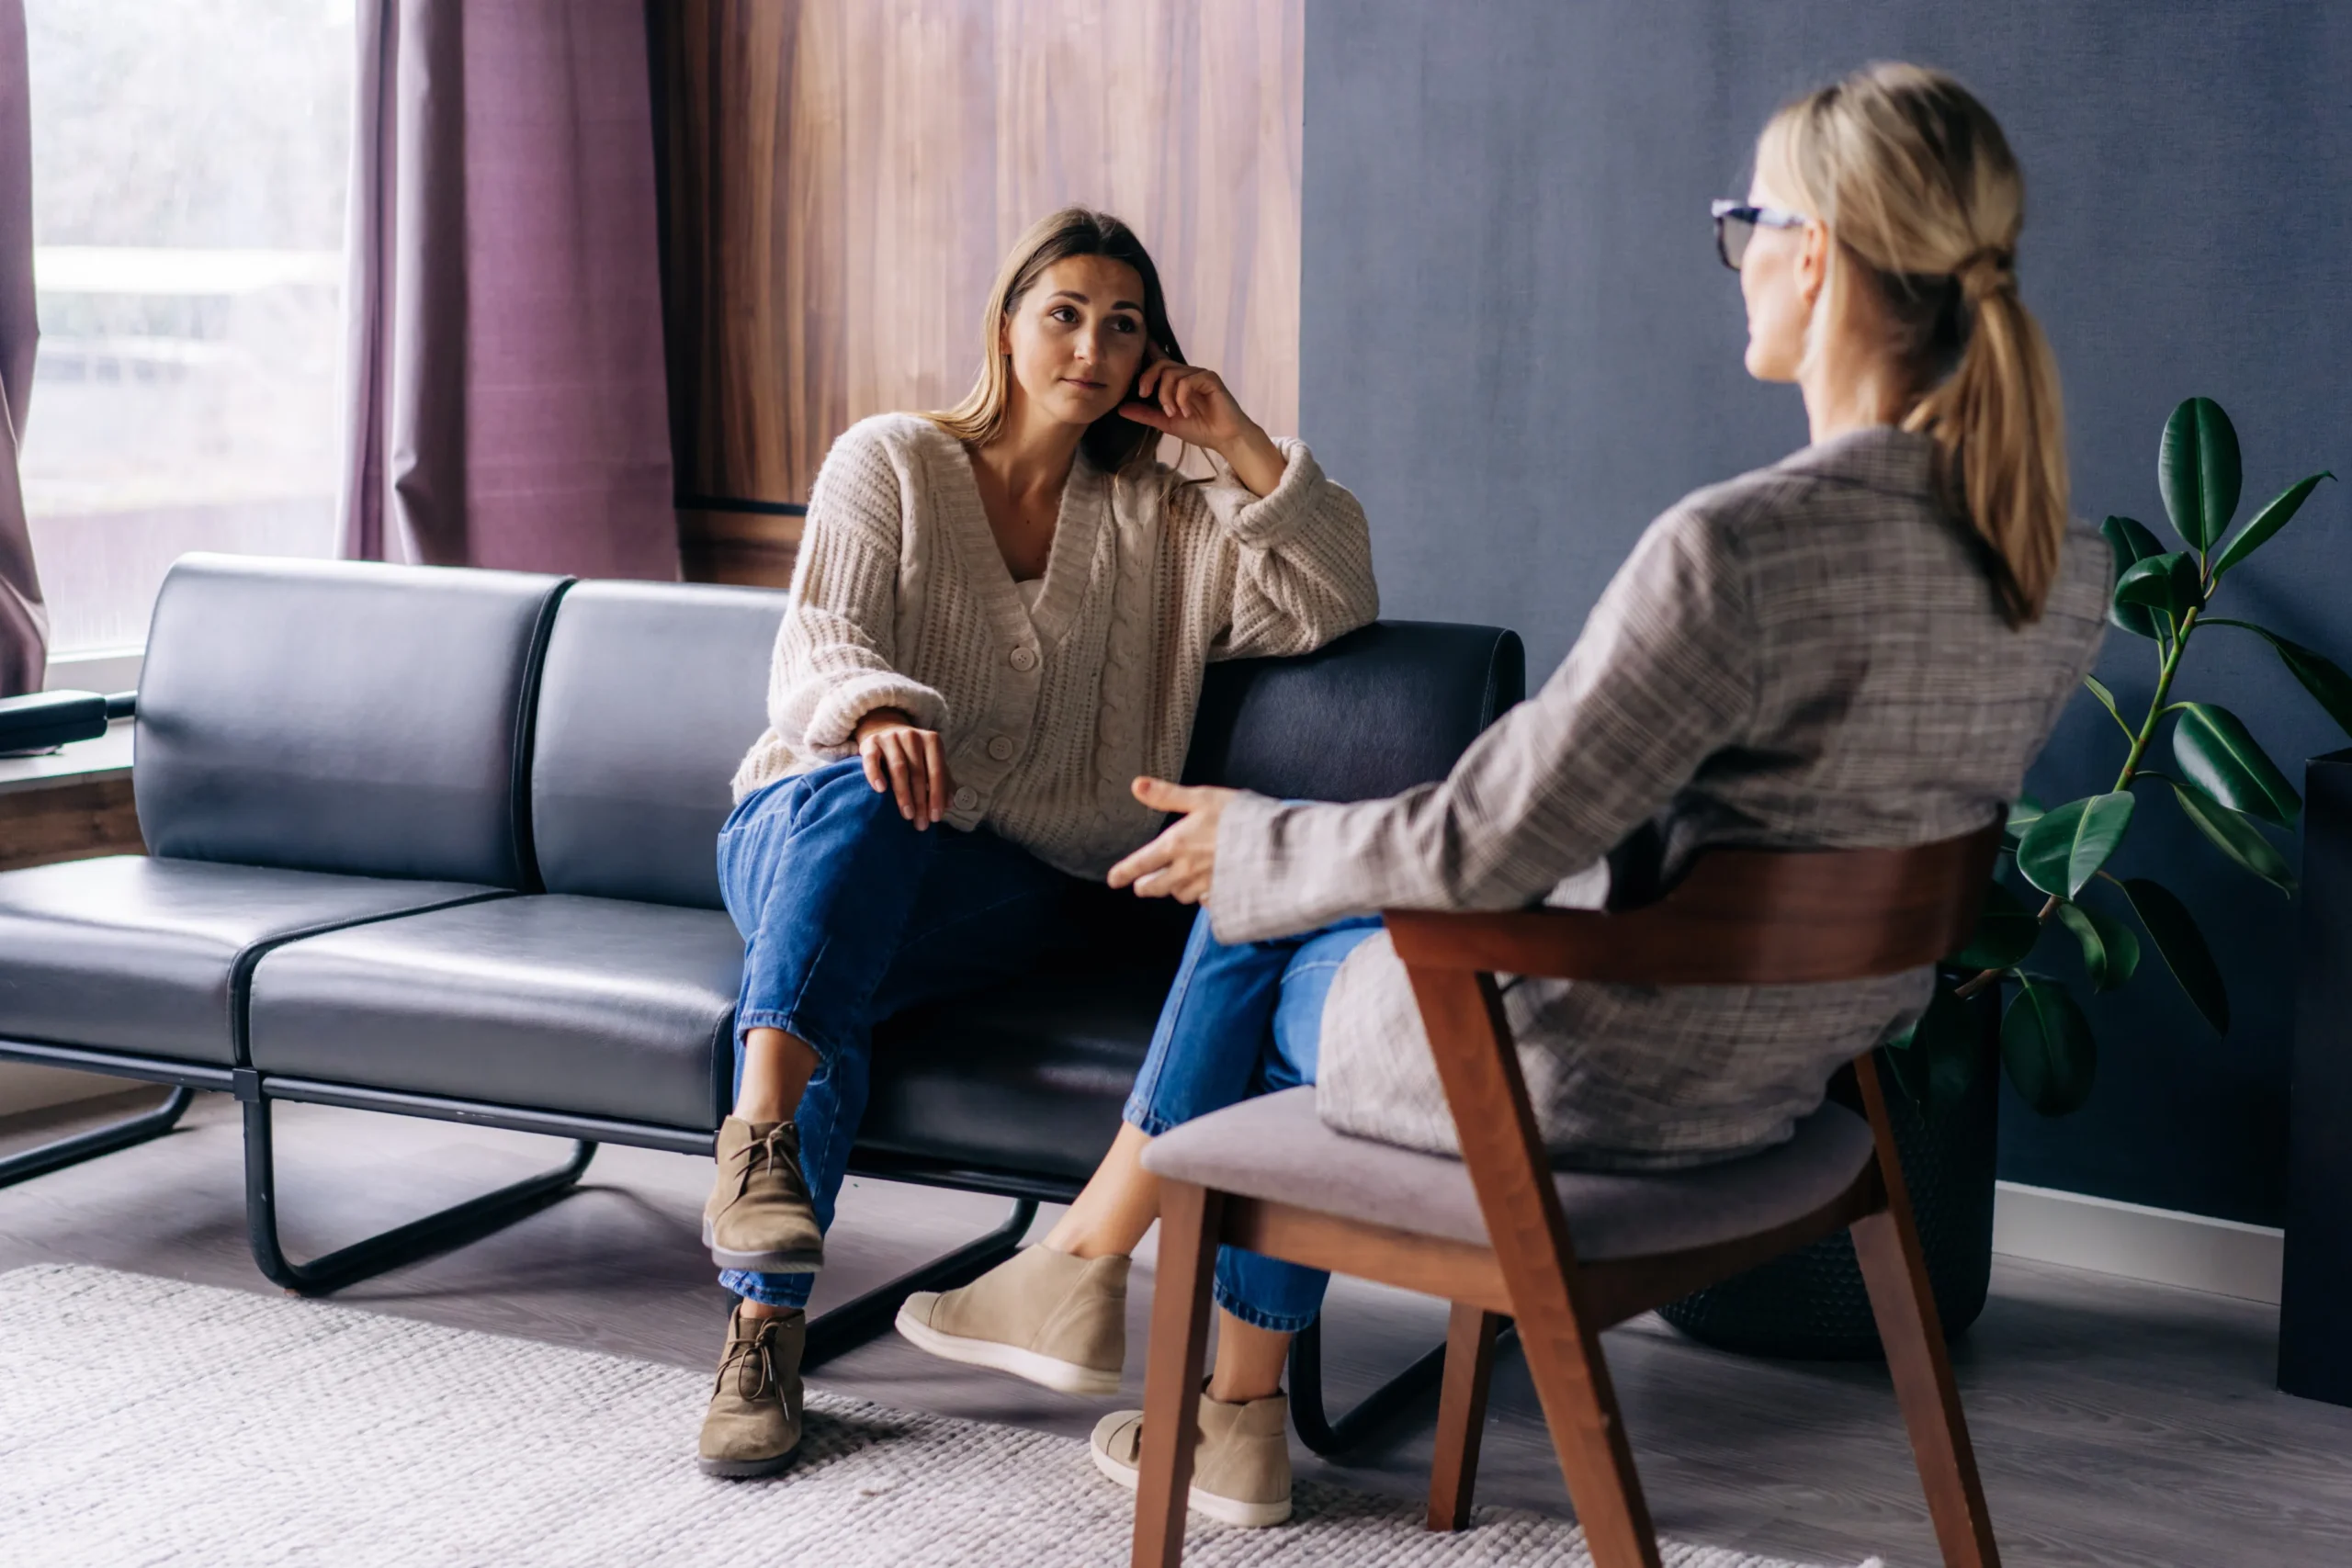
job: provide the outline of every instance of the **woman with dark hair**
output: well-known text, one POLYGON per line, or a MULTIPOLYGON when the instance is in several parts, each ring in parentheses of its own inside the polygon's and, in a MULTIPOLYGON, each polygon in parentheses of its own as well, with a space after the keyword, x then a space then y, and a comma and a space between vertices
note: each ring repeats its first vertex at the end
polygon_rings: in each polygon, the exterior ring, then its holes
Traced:
MULTIPOLYGON (((1707 844, 1826 849, 1912 846, 1979 829, 2007 802, 2098 649, 2109 589, 2109 553, 2097 532, 2069 521, 2058 374, 2015 277, 2023 180, 1998 124, 1949 75, 1880 64, 1789 104, 1764 128, 1747 197, 1715 204, 1716 243, 1746 300, 1749 373, 1802 389, 1812 444, 1777 463, 1690 494, 1652 523, 1549 682, 1476 740, 1445 780, 1389 800, 1317 806, 1138 779, 1137 799, 1184 818, 1112 871, 1112 885, 1204 906, 1114 1149, 1046 1243, 1093 1270, 1117 1269, 1158 1216, 1158 1187, 1140 1159, 1150 1136, 1243 1097, 1314 1082, 1321 1118, 1339 1131, 1445 1154, 1459 1146, 1408 980, 1375 912, 1575 905, 1669 878, 1707 844)), ((1662 988, 1513 979, 1503 989, 1536 1122, 1555 1158, 1589 1168, 1673 1168, 1738 1157, 1781 1142, 1822 1101, 1831 1073, 1922 1008, 1932 979, 1927 971, 1833 986, 1662 988)), ((1234 1524, 1272 1524, 1291 1509, 1281 1377, 1292 1335, 1314 1320, 1326 1283, 1321 1273, 1227 1247, 1216 1262, 1217 1348, 1200 1416, 1191 1506, 1234 1524)), ((1023 1254, 963 1290, 916 1303, 933 1350, 1059 1387, 1115 1388, 1125 1347, 1118 1320, 1086 1300, 1100 1280, 1023 1254)), ((1127 1411, 1098 1425, 1091 1452, 1105 1475, 1134 1485, 1142 1417, 1127 1411)))
POLYGON ((1180 772, 1207 660, 1306 653, 1377 614, 1363 510, 1298 442, 1270 439, 1212 371, 1183 364, 1151 259, 1128 227, 1105 214, 1069 209, 1033 226, 1005 262, 984 311, 983 370, 971 394, 953 412, 868 418, 835 442, 816 481, 769 688, 769 724, 733 780, 737 804, 718 845, 722 890, 747 944, 736 1023, 737 1098, 718 1135, 718 1172, 703 1226, 723 1283, 739 1297, 699 1445, 707 1472, 748 1477, 782 1469, 799 1440, 802 1313, 864 1106, 872 1026, 902 1009, 1023 973, 1060 933, 1073 880, 1094 881, 1155 833, 1163 818, 1129 793, 1134 776, 1180 772), (1163 435, 1209 453, 1215 476, 1189 481, 1156 459, 1163 435))

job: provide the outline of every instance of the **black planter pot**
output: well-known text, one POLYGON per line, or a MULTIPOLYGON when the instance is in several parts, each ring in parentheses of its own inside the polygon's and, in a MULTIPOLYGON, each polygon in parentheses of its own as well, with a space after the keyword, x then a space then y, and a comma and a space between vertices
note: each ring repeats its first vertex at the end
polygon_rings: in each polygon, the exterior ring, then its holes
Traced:
MULTIPOLYGON (((1882 1066, 1893 1125, 1939 1318, 1947 1339, 1958 1337, 1981 1314, 1989 1286, 1999 1099, 1999 990, 1996 987, 1971 1000, 1982 1027, 1974 1076, 1963 1092, 1929 1120, 1882 1066)), ((1881 1354, 1878 1335, 1849 1233, 1844 1231, 1661 1309, 1662 1317, 1693 1338, 1717 1348, 1751 1354, 1805 1359, 1875 1359, 1881 1354)), ((1861 1111, 1851 1073, 1840 1073, 1830 1097, 1861 1111)))

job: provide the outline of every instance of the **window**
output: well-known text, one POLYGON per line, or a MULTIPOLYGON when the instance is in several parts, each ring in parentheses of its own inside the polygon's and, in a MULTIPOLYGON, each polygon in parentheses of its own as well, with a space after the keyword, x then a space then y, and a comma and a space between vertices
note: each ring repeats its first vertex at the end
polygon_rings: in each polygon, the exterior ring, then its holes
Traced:
POLYGON ((342 249, 355 54, 354 0, 27 0, 40 347, 20 466, 35 553, 52 621, 52 657, 141 645, 154 592, 172 559, 190 549, 322 556, 334 553, 339 459, 342 249))

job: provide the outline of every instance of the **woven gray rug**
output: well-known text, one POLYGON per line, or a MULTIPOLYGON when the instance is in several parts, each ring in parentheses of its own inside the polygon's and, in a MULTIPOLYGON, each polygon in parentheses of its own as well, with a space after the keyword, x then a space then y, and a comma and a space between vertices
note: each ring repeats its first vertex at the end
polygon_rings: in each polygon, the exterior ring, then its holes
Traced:
MULTIPOLYGON (((35 1267, 0 1275, 0 1559, 44 1568, 148 1564, 491 1565, 787 1563, 813 1568, 895 1568, 960 1563, 1086 1568, 1125 1561, 1132 1497, 1097 1476, 1080 1442, 1021 1429, 933 1416, 812 1393, 803 1458, 770 1483, 728 1483, 702 1477, 691 1462, 692 1434, 708 1388, 705 1374, 313 1303, 85 1268, 35 1267)), ((1459 1537, 1425 1534, 1413 1507, 1324 1485, 1301 1484, 1291 1526, 1245 1532, 1195 1520, 1185 1561, 1201 1568, 1345 1563, 1368 1568, 1587 1568, 1578 1530, 1564 1520, 1496 1508, 1459 1537)), ((1673 1568, 1794 1568, 1735 1551, 1669 1545, 1673 1568)))

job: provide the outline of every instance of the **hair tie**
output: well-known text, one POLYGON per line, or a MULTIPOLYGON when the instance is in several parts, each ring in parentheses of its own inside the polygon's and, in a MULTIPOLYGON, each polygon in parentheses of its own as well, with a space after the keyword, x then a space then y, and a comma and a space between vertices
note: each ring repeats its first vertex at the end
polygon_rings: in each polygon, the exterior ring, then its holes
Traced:
POLYGON ((1959 285, 1963 299, 1973 306, 1996 292, 2011 291, 2015 288, 2014 254, 1999 247, 1987 246, 1974 253, 1952 271, 1952 276, 1959 285))

